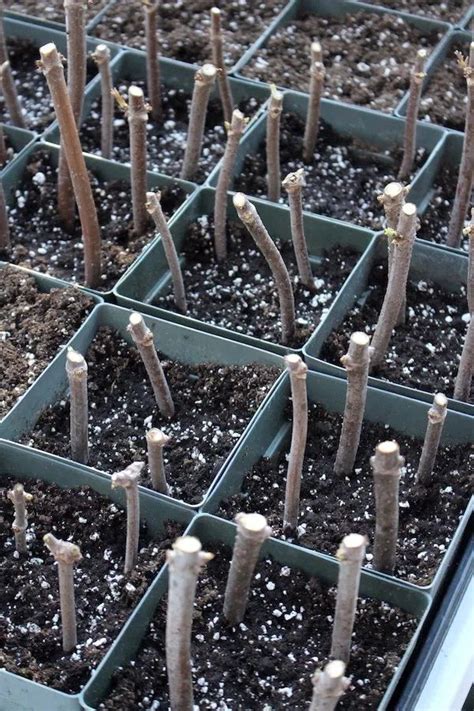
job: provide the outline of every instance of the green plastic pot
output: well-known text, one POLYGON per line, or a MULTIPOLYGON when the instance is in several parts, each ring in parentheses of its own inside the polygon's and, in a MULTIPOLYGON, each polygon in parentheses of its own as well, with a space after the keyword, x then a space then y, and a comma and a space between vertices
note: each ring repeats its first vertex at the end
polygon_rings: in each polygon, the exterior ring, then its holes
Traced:
MULTIPOLYGON (((277 355, 242 344, 226 340, 213 335, 199 332, 181 325, 155 318, 147 317, 146 322, 154 335, 158 350, 167 357, 184 363, 195 364, 210 362, 225 365, 241 365, 255 363, 277 366, 283 368, 282 358, 277 355)), ((29 390, 28 396, 19 401, 4 420, 1 436, 6 439, 17 440, 32 430, 42 412, 63 397, 68 392, 68 384, 65 370, 66 352, 64 349, 29 390)), ((107 304, 98 306, 69 343, 74 349, 85 354, 100 327, 107 326, 117 330, 127 342, 132 343, 131 338, 127 331, 130 310, 107 304)), ((238 440, 208 489, 211 490, 222 474, 238 445, 238 440)), ((266 398, 256 412, 250 419, 242 435, 251 428, 265 402, 266 398)), ((151 495, 163 500, 176 500, 149 489, 143 489, 151 495)), ((194 505, 187 504, 188 508, 195 509, 202 505, 202 501, 194 505)), ((266 397, 273 391, 272 387, 266 397)))
MULTIPOLYGON (((47 151, 52 157, 54 165, 57 166, 59 158, 59 146, 40 141, 32 144, 7 167, 2 180, 8 206, 15 203, 15 191, 25 171, 32 154, 40 150, 47 151)), ((95 175, 104 180, 122 180, 130 184, 130 167, 94 156, 85 155, 87 168, 95 175)), ((149 189, 157 189, 172 185, 177 185, 189 196, 195 191, 195 185, 189 182, 176 179, 156 173, 148 172, 147 177, 149 189)), ((114 300, 112 288, 103 292, 85 287, 81 287, 85 291, 94 296, 98 296, 107 301, 114 300)), ((186 203, 186 198, 170 219, 169 223, 171 226, 184 208, 186 203)), ((149 244, 143 249, 142 256, 150 248, 157 238, 151 237, 149 244)))
MULTIPOLYGON (((114 291, 118 304, 132 308, 140 308, 146 313, 210 333, 282 355, 291 352, 301 352, 301 349, 291 349, 279 344, 213 325, 154 305, 153 301, 169 287, 170 275, 161 239, 153 246, 118 283, 114 291)), ((364 261, 366 252, 373 239, 373 232, 326 218, 311 216, 305 212, 304 219, 305 232, 311 262, 316 265, 324 250, 339 245, 353 247, 361 256, 359 264, 364 261)), ((202 214, 213 214, 215 194, 213 189, 206 188, 199 191, 176 220, 170 230, 179 252, 183 248, 187 226, 202 214)), ((271 236, 285 242, 291 240, 290 217, 287 207, 273 205, 257 198, 252 200, 271 236)), ((228 215, 230 219, 238 219, 232 202, 232 194, 228 195, 228 215)), ((333 308, 345 287, 344 285, 329 310, 333 308)), ((352 278, 354 270, 346 282, 346 286, 352 278)), ((315 332, 319 330, 321 323, 315 332)))
MULTIPOLYGON (((167 566, 151 587, 122 630, 119 637, 102 662, 94 677, 84 689, 81 700, 85 709, 96 709, 107 693, 114 670, 129 663, 136 654, 158 604, 167 591, 167 566)), ((416 616, 421 621, 379 706, 379 710, 391 708, 390 702, 396 693, 405 671, 417 653, 421 634, 427 620, 430 606, 429 596, 409 585, 399 582, 384 580, 367 571, 363 571, 360 584, 360 596, 374 598, 396 606, 416 616)), ((282 565, 304 571, 310 577, 314 577, 332 585, 337 582, 338 566, 336 561, 287 543, 273 539, 268 539, 261 549, 260 558, 269 557, 282 565)), ((212 516, 200 515, 193 520, 188 533, 199 538, 204 548, 218 544, 233 545, 236 528, 234 524, 212 516)))
MULTIPOLYGON (((14 475, 20 480, 31 477, 52 483, 68 489, 81 486, 88 486, 123 507, 125 505, 124 492, 119 489, 111 489, 110 477, 93 471, 79 464, 67 462, 57 457, 36 451, 18 444, 0 440, 0 483, 5 475, 14 475)), ((0 708, 6 711, 75 711, 81 709, 80 695, 64 693, 0 669, 0 708)), ((140 516, 147 524, 152 534, 158 536, 162 534, 164 521, 170 520, 188 525, 194 514, 186 508, 174 502, 159 500, 146 491, 140 490, 140 516)))
MULTIPOLYGON (((361 266, 322 325, 304 348, 305 359, 311 369, 345 378, 345 370, 341 367, 325 361, 320 358, 321 349, 326 339, 332 331, 338 328, 347 314, 359 299, 364 299, 371 269, 377 260, 386 256, 386 240, 381 233, 371 246, 368 253, 361 266)), ((415 281, 428 278, 440 286, 451 291, 459 291, 467 279, 468 259, 464 256, 437 249, 420 240, 414 247, 409 277, 409 279, 415 281)), ((369 385, 426 402, 432 402, 433 391, 413 388, 369 375, 369 385)), ((449 409, 467 414, 474 415, 474 405, 449 398, 449 409)))
MULTIPOLYGON (((5 18, 10 18, 17 21, 20 21, 46 28, 64 32, 65 28, 64 13, 61 14, 61 21, 42 19, 41 16, 31 15, 24 13, 9 11, 5 11, 5 18)), ((86 31, 90 32, 107 10, 109 6, 113 4, 116 0, 110 0, 99 13, 92 14, 86 25, 86 31)))
POLYGON ((0 171, 0 177, 3 177, 6 170, 22 153, 25 150, 27 150, 31 143, 36 140, 36 133, 4 124, 2 124, 3 133, 8 140, 9 144, 14 150, 14 155, 5 165, 0 171))
POLYGON ((474 7, 471 6, 470 10, 468 10, 464 16, 458 26, 464 29, 469 30, 469 28, 472 28, 472 24, 474 20, 474 7))
MULTIPOLYGON (((217 514, 222 502, 242 490, 245 477, 262 457, 270 459, 289 449, 291 437, 291 422, 285 413, 291 396, 289 378, 285 375, 271 395, 253 427, 242 440, 223 476, 213 490, 201 509, 202 513, 217 514)), ((420 438, 420 452, 426 429, 428 405, 423 402, 369 386, 364 421, 388 425, 402 434, 420 438)), ((329 412, 344 413, 347 380, 315 372, 309 372, 307 379, 308 398, 311 403, 320 404, 329 412)), ((447 550, 442 559, 435 577, 429 586, 414 586, 434 597, 443 583, 469 519, 474 510, 474 498, 468 506, 447 550)), ((474 431, 473 419, 467 415, 449 410, 443 431, 442 444, 462 444, 471 442, 474 431)), ((393 581, 395 577, 374 571, 374 575, 393 581)), ((323 502, 320 515, 324 516, 323 502)))

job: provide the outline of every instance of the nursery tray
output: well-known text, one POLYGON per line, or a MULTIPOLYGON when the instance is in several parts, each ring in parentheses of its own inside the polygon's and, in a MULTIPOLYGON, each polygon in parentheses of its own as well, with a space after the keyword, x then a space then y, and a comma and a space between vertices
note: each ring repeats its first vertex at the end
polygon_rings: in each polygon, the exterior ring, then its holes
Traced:
POLYGON ((3 133, 8 142, 9 146, 13 148, 14 154, 12 158, 8 160, 4 166, 0 171, 0 177, 3 177, 6 171, 11 164, 19 158, 24 150, 27 150, 31 143, 36 140, 36 135, 34 132, 30 131, 6 124, 2 124, 3 133))

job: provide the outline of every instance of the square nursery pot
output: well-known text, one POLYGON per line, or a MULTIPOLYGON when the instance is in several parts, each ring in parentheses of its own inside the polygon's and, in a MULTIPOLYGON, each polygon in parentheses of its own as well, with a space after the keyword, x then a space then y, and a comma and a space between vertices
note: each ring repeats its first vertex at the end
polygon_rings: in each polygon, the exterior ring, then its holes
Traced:
MULTIPOLYGON (((35 25, 60 31, 65 31, 65 18, 62 3, 53 3, 46 8, 38 8, 37 14, 30 14, 23 12, 22 4, 21 0, 10 4, 14 9, 5 11, 5 17, 35 25)), ((101 3, 102 9, 96 12, 93 6, 89 7, 87 17, 86 31, 90 32, 113 2, 109 0, 101 3)))
MULTIPOLYGON (((167 592, 167 565, 165 570, 145 596, 105 658, 91 681, 85 688, 81 698, 84 708, 93 711, 106 697, 114 670, 121 666, 125 666, 135 657, 158 605, 167 592)), ((384 580, 367 571, 362 571, 359 593, 361 597, 384 601, 414 615, 419 621, 418 627, 378 707, 379 710, 393 708, 390 704, 403 685, 402 681, 406 672, 419 650, 422 633, 429 615, 430 599, 427 594, 399 581, 384 580)), ((260 551, 259 559, 270 559, 282 565, 300 571, 329 585, 336 585, 338 570, 338 562, 296 546, 271 538, 266 541, 260 551)), ((198 515, 187 532, 199 538, 205 550, 221 544, 232 547, 235 537, 236 525, 213 516, 198 515)))
MULTIPOLYGON (((157 349, 167 357, 187 364, 214 363, 222 365, 245 365, 253 363, 282 367, 284 362, 278 355, 191 329, 181 325, 147 316, 146 323, 153 333, 157 349)), ((62 398, 68 393, 68 383, 65 370, 66 354, 64 349, 30 390, 27 398, 23 398, 12 410, 4 422, 1 435, 5 439, 18 440, 33 429, 42 412, 62 398)), ((69 344, 84 355, 101 326, 106 326, 117 330, 130 345, 133 341, 127 331, 128 321, 131 311, 109 304, 102 304, 82 326, 69 344)), ((212 490, 226 468, 240 440, 253 425, 264 403, 282 376, 277 376, 264 399, 244 428, 242 434, 227 455, 224 462, 209 486, 208 491, 212 490)), ((151 495, 166 500, 176 500, 148 488, 139 487, 151 495)), ((184 502, 189 509, 199 509, 208 493, 207 491, 202 500, 194 505, 184 502)), ((89 467, 92 472, 100 471, 89 467)))
MULTIPOLYGON (((134 82, 132 81, 146 82, 146 55, 142 52, 130 50, 119 54, 111 64, 112 79, 114 87, 119 86, 121 81, 134 82)), ((160 63, 162 85, 169 91, 182 90, 188 94, 191 99, 197 67, 173 60, 161 58, 160 63)), ((263 104, 267 101, 269 94, 268 86, 258 86, 247 81, 230 78, 230 84, 235 102, 239 103, 254 98, 260 105, 251 118, 251 122, 260 115, 263 104)), ((90 86, 87 91, 84 102, 83 121, 89 117, 94 103, 100 98, 101 92, 100 79, 98 78, 90 86)), ((54 143, 59 143, 60 133, 56 122, 45 135, 45 139, 54 143)), ((152 159, 148 156, 148 169, 159 172, 160 166, 156 158, 152 159)), ((216 83, 209 99, 216 99, 219 95, 216 83)), ((97 139, 97 145, 95 149, 89 152, 100 155, 100 139, 97 139)), ((216 166, 209 171, 211 175, 215 172, 216 166)), ((217 158, 216 164, 221 161, 217 158)))
POLYGON ((12 126, 2 124, 2 128, 8 150, 10 149, 12 155, 8 157, 7 161, 1 169, 0 172, 0 176, 2 178, 10 164, 20 156, 24 149, 26 151, 31 143, 36 140, 36 135, 32 132, 12 126))
MULTIPOLYGON (((154 299, 167 292, 170 285, 170 274, 164 252, 161 238, 152 248, 117 285, 115 291, 117 302, 121 305, 140 309, 147 313, 178 323, 282 355, 291 352, 300 352, 301 349, 289 348, 273 341, 261 339, 180 314, 154 305, 154 299)), ((329 308, 330 312, 362 262, 365 254, 373 238, 373 232, 335 220, 304 214, 304 227, 310 260, 313 265, 318 263, 324 250, 332 248, 338 245, 351 247, 360 254, 360 259, 329 308)), ((171 232, 178 251, 182 250, 185 242, 187 227, 202 215, 212 215, 214 210, 215 190, 207 188, 199 191, 171 227, 171 232)), ((291 240, 290 218, 289 211, 286 207, 274 205, 256 198, 252 199, 262 220, 273 239, 277 238, 283 243, 291 240)), ((232 194, 228 193, 228 218, 238 220, 232 201, 232 194)), ((314 333, 318 331, 324 321, 321 321, 314 333)))
MULTIPOLYGON (((28 150, 24 151, 5 171, 3 178, 3 185, 7 204, 11 209, 16 207, 16 191, 19 184, 26 172, 27 166, 33 154, 39 151, 45 151, 51 155, 53 164, 57 167, 59 159, 59 146, 40 141, 31 145, 28 150)), ((130 166, 106 160, 96 156, 86 155, 85 160, 88 170, 97 177, 105 181, 120 180, 130 184, 130 166)), ((192 183, 156 173, 147 172, 147 185, 150 190, 162 189, 168 186, 177 186, 188 196, 194 192, 196 186, 192 183)), ((114 301, 113 288, 101 291, 82 286, 80 287, 91 295, 99 295, 106 301, 114 301)), ((135 260, 147 251, 157 238, 151 232, 148 244, 135 256, 135 260)), ((184 207, 187 201, 187 196, 168 221, 171 226, 184 207)), ((66 280, 70 283, 75 283, 72 277, 66 280)), ((124 272, 122 276, 129 270, 130 266, 124 272)), ((79 218, 77 214, 76 218, 79 225, 79 218)), ((131 212, 131 197, 130 199, 130 214, 131 212)), ((14 242, 14 234, 11 241, 14 242)))
MULTIPOLYGON (((288 415, 288 407, 291 397, 290 379, 286 374, 268 399, 253 428, 242 440, 225 473, 201 508, 202 513, 219 515, 220 505, 228 498, 242 491, 246 476, 261 458, 269 459, 278 458, 282 452, 289 452, 292 428, 292 414, 288 415)), ((426 429, 428 407, 426 403, 369 386, 363 421, 390 426, 401 434, 415 437, 420 440, 420 454, 426 429)), ((345 380, 310 370, 307 377, 308 402, 320 405, 328 412, 344 413, 347 384, 345 380)), ((464 513, 431 583, 425 587, 409 582, 405 583, 425 592, 433 597, 446 582, 447 574, 451 570, 459 547, 465 535, 474 511, 472 498, 464 513)), ((467 444, 472 440, 473 420, 467 415, 449 410, 443 430, 441 444, 467 444)), ((385 581, 401 580, 399 578, 376 571, 371 571, 373 575, 385 581)), ((333 556, 315 549, 323 558, 334 560, 333 556)), ((324 517, 324 502, 318 513, 324 517)), ((298 548, 313 551, 299 543, 298 548)))
MULTIPOLYGON (((0 440, 0 484, 6 475, 15 475, 20 481, 28 478, 32 478, 55 484, 66 489, 88 486, 97 492, 124 507, 125 503, 124 492, 119 488, 112 490, 109 477, 76 463, 66 462, 55 456, 38 452, 24 446, 0 440)), ((0 670, 0 708, 10 711, 79 711, 82 707, 80 701, 80 694, 70 694, 53 689, 4 670, 0 670)), ((145 521, 151 533, 157 536, 162 534, 164 522, 168 520, 182 524, 186 527, 192 519, 193 513, 179 504, 169 501, 159 500, 146 491, 140 491, 140 518, 145 521)), ((150 585, 150 589, 156 587, 156 579, 150 585)), ((162 567, 156 578, 161 575, 162 567)))
MULTIPOLYGON (((363 263, 329 315, 304 348, 305 359, 310 369, 345 378, 345 371, 341 366, 321 360, 320 354, 325 341, 332 331, 337 330, 344 320, 347 313, 356 305, 363 306, 367 298, 370 273, 373 266, 378 260, 386 257, 386 241, 382 234, 373 243, 363 263)), ((414 247, 408 281, 416 282, 427 278, 437 286, 452 292, 459 292, 462 286, 467 284, 468 259, 460 254, 453 254, 433 247, 420 241, 414 247)), ((433 398, 433 391, 407 386, 377 377, 369 376, 369 385, 402 395, 431 403, 433 398)), ((448 409, 474 416, 474 405, 449 398, 448 409)))
MULTIPOLYGON (((72 288, 70 284, 61 280, 27 269, 13 265, 8 265, 4 262, 0 262, 0 271, 8 266, 14 269, 20 273, 33 277, 37 285, 40 292, 49 292, 53 289, 61 288, 72 288)), ((34 381, 17 400, 16 403, 4 417, 0 417, 0 437, 2 434, 3 424, 11 411, 27 394, 41 374, 47 371, 56 358, 58 358, 67 345, 67 343, 60 348, 58 352, 53 358, 48 366, 36 377, 34 381)), ((97 305, 103 303, 103 299, 97 295, 90 292, 88 294, 96 306, 97 305)), ((86 319, 91 315, 95 307, 93 306, 89 315, 86 319)), ((74 334, 73 333, 67 342, 71 340, 74 334)))

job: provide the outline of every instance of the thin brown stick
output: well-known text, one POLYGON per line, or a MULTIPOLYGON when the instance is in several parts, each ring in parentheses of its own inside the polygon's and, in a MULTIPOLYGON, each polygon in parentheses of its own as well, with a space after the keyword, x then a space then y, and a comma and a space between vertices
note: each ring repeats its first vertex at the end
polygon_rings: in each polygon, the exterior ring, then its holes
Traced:
POLYGON ((474 41, 470 45, 469 59, 465 60, 460 53, 457 53, 458 61, 466 79, 467 89, 467 104, 463 147, 456 193, 451 214, 447 237, 447 245, 456 248, 460 246, 463 226, 469 203, 474 174, 474 41))
POLYGON ((445 395, 441 393, 435 394, 433 404, 428 411, 428 423, 418 469, 416 477, 418 482, 428 486, 431 482, 431 478, 447 413, 447 409, 448 401, 445 395))
POLYGON ((393 575, 396 563, 396 552, 398 537, 399 511, 399 484, 404 460, 399 454, 399 445, 393 441, 386 441, 376 446, 375 454, 370 461, 373 469, 376 509, 376 525, 374 547, 374 569, 393 575))
POLYGON ((70 388, 70 428, 71 456, 73 460, 87 465, 89 456, 88 443, 88 406, 87 363, 82 355, 69 347, 66 362, 66 371, 70 388))
POLYGON ((215 195, 214 212, 214 241, 216 257, 219 262, 225 261, 227 257, 226 222, 227 208, 227 193, 230 187, 234 170, 235 161, 241 137, 248 120, 244 116, 237 108, 232 112, 232 118, 230 126, 227 126, 227 141, 224 155, 220 171, 215 195))
POLYGON ((147 175, 147 123, 148 115, 143 92, 141 88, 131 85, 128 92, 128 118, 130 137, 131 177, 132 202, 134 230, 137 235, 141 235, 145 232, 148 221, 148 215, 146 207, 147 175))
POLYGON ((93 288, 99 286, 101 271, 101 241, 96 209, 74 117, 66 86, 62 64, 56 47, 52 42, 40 47, 41 66, 49 87, 59 126, 64 145, 64 149, 70 170, 83 233, 85 272, 85 279, 86 285, 93 288))
POLYGON ((151 384, 157 404, 163 416, 169 418, 173 417, 175 410, 173 401, 165 375, 154 344, 152 332, 146 325, 141 315, 136 312, 132 312, 129 318, 129 324, 127 328, 141 356, 151 384))
POLYGON ((110 159, 112 154, 113 146, 113 129, 114 105, 112 92, 113 86, 110 65, 110 50, 105 44, 99 44, 91 55, 98 67, 101 81, 101 154, 103 158, 110 159))
POLYGON ((192 180, 197 172, 203 139, 209 96, 215 81, 217 72, 216 68, 213 64, 207 63, 202 66, 196 73, 190 113, 187 139, 183 164, 180 177, 186 180, 192 180))
POLYGON ((369 336, 362 332, 354 332, 351 336, 347 354, 340 359, 347 373, 347 386, 345 408, 339 444, 334 467, 334 472, 338 475, 350 475, 353 469, 359 445, 366 400, 370 357, 369 336))
POLYGON ((304 177, 304 169, 300 169, 295 172, 289 173, 283 181, 282 186, 288 193, 290 212, 291 231, 294 251, 301 283, 312 292, 315 291, 314 283, 304 230, 302 199, 302 188, 306 185, 304 177))
MULTIPOLYGON (((394 241, 391 237, 397 229, 401 209, 405 202, 405 198, 411 186, 404 186, 398 182, 391 182, 386 185, 382 194, 378 195, 378 201, 383 205, 386 219, 385 223, 388 242, 388 276, 392 268, 394 245, 394 241)), ((406 306, 406 293, 403 298, 402 303, 397 321, 397 325, 405 323, 406 306)))
POLYGON ((149 467, 153 488, 162 494, 169 495, 170 491, 166 478, 165 469, 163 458, 163 447, 167 444, 170 439, 164 432, 157 428, 152 428, 146 434, 147 449, 148 457, 149 467))
POLYGON ((336 707, 340 698, 344 693, 350 684, 350 680, 344 676, 344 673, 346 665, 341 660, 335 660, 328 663, 323 670, 316 671, 312 679, 313 687, 313 695, 309 711, 333 711, 336 707))
POLYGON ((221 26, 221 10, 214 6, 211 10, 211 26, 210 35, 211 39, 212 59, 213 63, 217 69, 217 79, 224 116, 225 121, 230 124, 232 119, 232 114, 234 103, 229 80, 227 75, 224 58, 223 45, 223 38, 221 26))
POLYGON ((471 219, 464 231, 464 234, 469 238, 468 247, 468 267, 467 290, 467 295, 468 309, 470 314, 474 313, 474 206, 471 210, 471 219))
POLYGON ((454 399, 460 401, 469 402, 471 386, 474 370, 474 312, 471 312, 470 319, 467 329, 455 384, 454 393, 454 399))
POLYGON ((404 138, 403 157, 398 176, 399 180, 406 179, 412 171, 416 153, 416 140, 417 122, 420 102, 423 85, 423 81, 426 75, 424 69, 427 56, 427 50, 421 49, 418 51, 411 75, 404 138))
POLYGON ((142 470, 144 466, 144 462, 134 462, 124 470, 113 474, 111 478, 111 484, 112 488, 122 487, 125 491, 127 508, 127 523, 126 546, 124 569, 125 574, 130 573, 135 567, 137 562, 139 545, 140 517, 140 507, 138 485, 138 481, 142 470))
POLYGON ((268 526, 265 517, 259 514, 251 514, 239 513, 235 518, 237 525, 237 529, 232 558, 226 588, 224 602, 224 616, 233 627, 243 620, 248 602, 251 583, 261 547, 266 539, 271 535, 271 530, 268 526))
POLYGON ((10 63, 7 59, 0 63, 0 80, 2 92, 5 100, 6 107, 13 125, 22 128, 26 128, 26 123, 22 111, 20 102, 17 94, 15 82, 12 73, 10 63))
POLYGON ((320 42, 313 42, 311 45, 311 56, 310 79, 308 108, 303 143, 303 159, 306 164, 312 162, 319 131, 320 112, 321 100, 324 90, 325 68, 322 59, 322 48, 320 42))
POLYGON ((151 0, 144 0, 145 33, 146 47, 146 59, 147 89, 151 107, 151 114, 154 121, 159 122, 162 117, 161 82, 161 76, 159 60, 160 56, 158 33, 158 18, 159 2, 151 0))
POLYGON ((282 344, 288 345, 296 332, 294 298, 291 281, 286 267, 279 251, 269 235, 258 214, 254 205, 252 205, 243 193, 236 193, 233 199, 233 203, 238 215, 250 233, 266 260, 271 270, 278 291, 280 304, 282 331, 282 344))
POLYGON ((308 412, 307 389, 306 381, 308 368, 299 356, 295 354, 285 356, 285 361, 290 378, 293 413, 292 426, 292 437, 287 471, 284 516, 283 523, 285 529, 295 530, 297 526, 300 503, 301 480, 306 444, 308 424, 308 412))
POLYGON ((3 183, 0 179, 0 251, 7 251, 10 247, 10 233, 8 215, 4 190, 3 183))
POLYGON ((67 653, 72 652, 77 645, 77 635, 75 601, 74 586, 74 564, 78 562, 82 559, 80 548, 71 542, 64 541, 56 538, 52 533, 47 533, 43 539, 45 544, 53 555, 58 565, 59 587, 61 613, 63 644, 63 650, 67 653))
POLYGON ((27 552, 26 532, 28 524, 26 504, 33 499, 32 495, 24 491, 24 486, 20 483, 16 483, 13 488, 7 492, 7 496, 14 505, 15 517, 12 526, 15 538, 16 551, 21 554, 27 552))
POLYGON ((270 85, 271 93, 267 116, 266 150, 267 170, 267 191, 268 199, 274 201, 278 201, 281 193, 280 146, 280 125, 283 102, 283 95, 274 85, 270 85))

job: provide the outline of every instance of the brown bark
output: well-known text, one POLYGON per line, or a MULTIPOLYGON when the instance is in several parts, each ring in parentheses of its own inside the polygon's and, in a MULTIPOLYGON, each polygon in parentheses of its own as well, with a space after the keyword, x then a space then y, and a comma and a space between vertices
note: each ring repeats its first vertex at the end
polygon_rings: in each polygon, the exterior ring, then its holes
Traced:
POLYGON ((112 91, 113 90, 112 77, 110 67, 110 50, 105 44, 99 44, 92 55, 92 57, 98 66, 101 82, 101 154, 103 158, 110 159, 112 154, 113 146, 113 129, 114 107, 112 91))
POLYGON ((398 176, 399 180, 406 179, 412 171, 416 153, 416 135, 419 107, 425 74, 424 68, 427 55, 427 49, 418 50, 410 81, 409 95, 405 125, 403 157, 398 176))
POLYGON ((398 537, 399 509, 399 483, 404 460, 399 454, 399 445, 393 441, 386 441, 376 446, 375 455, 370 459, 373 470, 376 508, 376 523, 374 547, 374 569, 393 575, 396 563, 396 552, 398 537))
POLYGON ((0 179, 0 250, 5 251, 9 249, 10 245, 10 235, 8 215, 6 204, 6 200, 3 185, 3 183, 0 179))
POLYGON ((250 514, 240 513, 236 515, 237 529, 232 558, 226 587, 224 603, 224 615, 229 623, 234 626, 240 623, 243 619, 247 605, 251 584, 261 547, 266 539, 271 535, 271 530, 268 526, 265 517, 259 514, 250 514))
POLYGON ((26 128, 26 123, 22 111, 20 102, 17 94, 15 82, 11 70, 10 64, 8 60, 5 60, 0 63, 0 82, 5 101, 6 107, 12 122, 15 126, 22 128, 26 128))
POLYGON ((135 568, 138 556, 139 543, 140 515, 138 481, 145 463, 139 462, 134 462, 124 470, 112 475, 111 480, 111 484, 112 488, 122 487, 125 491, 127 508, 127 523, 126 546, 124 569, 125 574, 129 573, 135 568))
POLYGON ((224 116, 225 121, 229 124, 231 123, 233 107, 234 103, 229 80, 227 74, 225 65, 223 47, 223 39, 221 25, 221 10, 214 6, 211 10, 211 28, 210 35, 211 39, 212 59, 213 63, 217 69, 217 79, 224 116))
POLYGON ((87 364, 83 356, 70 347, 68 350, 66 364, 66 371, 70 388, 70 426, 71 458, 76 461, 87 465, 89 459, 88 438, 88 403, 87 364))
POLYGON ((469 399, 474 369, 474 312, 471 312, 469 324, 467 330, 462 352, 458 371, 455 383, 454 394, 454 400, 469 402, 469 399))
POLYGON ((73 651, 77 644, 76 612, 75 607, 74 580, 74 564, 78 562, 82 559, 80 548, 71 542, 67 542, 56 538, 52 533, 47 533, 43 539, 45 544, 53 555, 58 565, 59 586, 63 642, 63 648, 64 652, 68 653, 73 651))
POLYGON ((27 549, 26 532, 28 524, 26 503, 34 499, 32 495, 24 491, 24 486, 20 483, 16 483, 13 488, 7 492, 7 496, 14 505, 15 517, 12 525, 12 529, 14 533, 16 550, 19 553, 26 553, 27 549))
POLYGON ((334 467, 334 472, 338 475, 348 475, 352 472, 358 450, 367 394, 367 388, 370 358, 369 336, 362 332, 354 332, 351 336, 347 354, 341 358, 341 362, 347 372, 347 386, 345 408, 339 444, 334 467))
POLYGON ((187 139, 185 153, 180 178, 187 180, 192 180, 197 172, 204 132, 206 116, 209 98, 210 93, 215 81, 217 72, 216 67, 212 64, 208 63, 203 65, 196 73, 190 113, 187 139))
POLYGON ((64 144, 64 148, 70 170, 83 233, 85 272, 85 281, 87 286, 94 288, 100 283, 101 267, 101 241, 96 209, 74 117, 66 86, 62 64, 56 48, 52 42, 40 48, 42 69, 48 84, 64 144))
POLYGON ((150 100, 152 117, 155 122, 161 121, 162 116, 161 85, 161 77, 159 59, 160 56, 157 21, 158 17, 159 3, 152 0, 145 0, 144 5, 145 24, 146 56, 147 89, 150 100))
POLYGON ((294 298, 291 281, 285 264, 275 244, 269 235, 256 210, 243 193, 236 193, 233 199, 233 203, 239 217, 245 225, 265 258, 271 270, 279 295, 282 329, 282 344, 288 345, 295 333, 295 313, 294 298))
POLYGON ((273 85, 271 85, 271 93, 267 116, 266 152, 267 168, 267 189, 268 199, 274 201, 278 201, 280 197, 281 178, 280 163, 280 124, 283 102, 283 94, 273 85))
POLYGON ((315 290, 314 283, 304 230, 302 199, 302 189, 306 184, 304 178, 304 169, 300 169, 295 172, 289 173, 282 183, 283 188, 288 192, 292 240, 301 283, 313 293, 315 290))
POLYGON ((306 164, 312 162, 319 131, 320 112, 321 100, 324 88, 325 68, 322 59, 322 49, 319 42, 313 42, 311 46, 311 62, 308 109, 303 142, 303 159, 306 164))
MULTIPOLYGON (((394 246, 393 234, 397 229, 401 209, 405 202, 405 198, 411 186, 404 186, 398 182, 390 182, 385 188, 382 194, 378 196, 379 203, 383 204, 386 221, 386 231, 388 243, 387 249, 388 253, 388 275, 392 267, 394 246)), ((402 324, 405 322, 406 310, 406 293, 402 300, 402 302, 397 320, 397 324, 402 324)))
POLYGON ((163 448, 168 442, 170 438, 158 428, 153 428, 146 433, 147 448, 149 467, 153 488, 162 494, 169 495, 170 491, 166 479, 165 468, 163 458, 163 448))
POLYGON ((333 711, 336 707, 340 698, 344 693, 350 684, 350 680, 344 676, 344 671, 346 666, 343 661, 335 660, 328 663, 323 670, 318 670, 314 675, 312 680, 313 686, 313 695, 309 711, 333 711))
POLYGON ((416 477, 419 482, 429 486, 444 424, 446 418, 448 401, 445 395, 441 393, 437 393, 434 397, 433 405, 428 411, 428 423, 418 469, 416 477))
POLYGON ((242 133, 244 132, 247 120, 239 110, 235 109, 232 114, 232 119, 228 129, 226 146, 219 176, 215 195, 214 212, 214 240, 216 257, 219 262, 223 262, 227 257, 226 222, 227 208, 227 192, 230 187, 237 153, 242 133))
POLYGON ((308 424, 308 412, 307 389, 306 381, 308 368, 299 356, 294 353, 285 357, 285 361, 290 377, 293 414, 292 427, 292 437, 287 472, 284 515, 284 529, 296 530, 299 515, 301 480, 306 444, 308 424))
POLYGON ((141 235, 145 232, 148 221, 148 215, 146 207, 147 177, 147 123, 148 115, 143 92, 141 88, 133 85, 128 88, 128 118, 130 137, 131 177, 132 202, 134 231, 137 235, 141 235))

